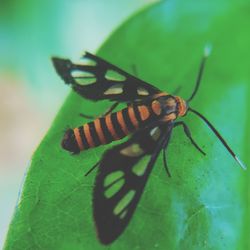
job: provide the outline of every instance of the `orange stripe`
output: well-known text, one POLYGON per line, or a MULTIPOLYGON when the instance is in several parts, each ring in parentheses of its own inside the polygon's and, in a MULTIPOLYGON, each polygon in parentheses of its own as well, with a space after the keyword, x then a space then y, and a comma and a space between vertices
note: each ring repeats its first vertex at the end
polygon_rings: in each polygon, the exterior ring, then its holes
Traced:
POLYGON ((84 131, 86 139, 89 145, 89 147, 94 147, 95 145, 92 138, 90 131, 90 128, 88 123, 84 125, 84 131))
POLYGON ((136 118, 133 106, 129 106, 128 109, 128 114, 130 118, 130 120, 136 129, 137 128, 139 127, 139 124, 137 118, 136 118))
POLYGON ((117 114, 117 119, 124 133, 127 135, 129 132, 126 126, 123 115, 122 116, 122 111, 119 111, 115 114, 117 114))
POLYGON ((150 114, 148 109, 145 105, 141 105, 139 106, 138 107, 138 108, 141 120, 144 121, 149 118, 150 114))
POLYGON ((77 143, 80 150, 83 150, 84 148, 80 134, 79 130, 80 129, 76 128, 72 131, 74 131, 75 138, 77 143))
POLYGON ((156 115, 160 115, 162 110, 161 111, 161 106, 159 102, 160 101, 154 100, 151 105, 153 111, 156 115))
POLYGON ((181 97, 177 96, 175 98, 179 105, 179 114, 177 115, 182 116, 184 116, 187 110, 185 103, 185 102, 181 97))
POLYGON ((94 121, 94 125, 98 136, 102 144, 106 144, 106 140, 101 126, 100 119, 95 119, 94 121))
POLYGON ((114 140, 116 140, 120 139, 119 137, 116 133, 111 120, 111 114, 110 114, 106 116, 105 117, 105 121, 108 129, 112 136, 114 140))

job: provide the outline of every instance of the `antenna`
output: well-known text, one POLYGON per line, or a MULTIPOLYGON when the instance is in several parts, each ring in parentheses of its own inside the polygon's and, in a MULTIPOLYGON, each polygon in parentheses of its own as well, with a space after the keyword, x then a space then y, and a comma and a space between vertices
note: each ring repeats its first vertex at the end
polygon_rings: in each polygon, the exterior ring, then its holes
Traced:
POLYGON ((197 92, 199 88, 201 81, 205 65, 206 60, 210 54, 212 49, 212 48, 211 44, 207 44, 204 49, 204 51, 203 56, 201 61, 199 70, 198 75, 196 81, 195 87, 192 94, 187 101, 188 102, 189 102, 193 99, 197 92))
POLYGON ((241 168, 245 170, 247 169, 246 167, 236 154, 234 153, 227 143, 217 130, 202 114, 195 110, 191 108, 189 108, 189 112, 190 111, 198 116, 205 122, 218 138, 222 143, 224 146, 237 162, 240 166, 241 168))

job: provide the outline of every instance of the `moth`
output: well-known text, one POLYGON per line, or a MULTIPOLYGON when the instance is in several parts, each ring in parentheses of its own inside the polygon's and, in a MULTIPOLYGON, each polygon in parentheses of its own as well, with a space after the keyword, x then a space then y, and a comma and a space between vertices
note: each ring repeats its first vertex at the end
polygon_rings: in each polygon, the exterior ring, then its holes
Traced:
POLYGON ((61 142, 62 148, 74 154, 85 150, 115 141, 130 135, 128 140, 117 145, 106 151, 100 160, 87 174, 98 166, 98 171, 95 181, 93 196, 93 214, 99 240, 104 244, 110 244, 122 234, 132 217, 136 208, 150 174, 159 154, 163 152, 163 164, 170 177, 170 173, 167 164, 166 151, 173 129, 182 125, 185 134, 196 149, 205 155, 205 153, 194 140, 188 127, 184 121, 178 121, 178 118, 184 117, 190 111, 203 120, 214 133, 241 167, 246 168, 216 129, 202 114, 190 107, 190 103, 196 94, 199 88, 206 60, 210 51, 207 47, 202 58, 194 90, 190 97, 186 101, 178 96, 169 94, 146 82, 141 80, 99 57, 89 53, 82 56, 79 63, 74 63, 68 59, 52 58, 55 69, 64 82, 70 85, 74 91, 84 98, 94 101, 109 100, 113 103, 108 111, 96 118, 85 116, 94 120, 76 128, 67 130, 61 142), (114 112, 115 108, 122 103, 128 105, 121 110, 114 112), (147 157, 148 161, 142 160, 147 157))

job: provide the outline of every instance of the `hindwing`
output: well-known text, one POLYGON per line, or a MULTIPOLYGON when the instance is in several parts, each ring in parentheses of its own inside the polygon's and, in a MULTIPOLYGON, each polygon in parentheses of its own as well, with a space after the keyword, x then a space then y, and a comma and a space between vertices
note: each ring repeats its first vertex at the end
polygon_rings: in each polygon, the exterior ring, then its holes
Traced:
POLYGON ((100 240, 103 244, 108 244, 112 242, 123 232, 130 220, 134 212, 140 198, 149 175, 156 160, 162 148, 166 146, 170 137, 172 128, 172 123, 169 123, 140 130, 133 135, 128 141, 114 147, 106 152, 101 160, 96 180, 93 197, 93 205, 94 215, 98 236, 100 240))

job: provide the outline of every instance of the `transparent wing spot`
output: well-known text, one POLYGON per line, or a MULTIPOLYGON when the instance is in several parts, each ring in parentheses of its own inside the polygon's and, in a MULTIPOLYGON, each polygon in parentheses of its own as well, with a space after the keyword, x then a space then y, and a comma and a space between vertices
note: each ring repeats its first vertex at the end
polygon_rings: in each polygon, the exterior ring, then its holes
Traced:
POLYGON ((122 213, 127 207, 130 203, 134 197, 136 193, 136 191, 134 190, 130 190, 118 203, 115 207, 113 211, 113 212, 115 215, 119 215, 122 214, 122 213))
POLYGON ((124 219, 127 214, 128 210, 126 208, 126 210, 121 213, 120 213, 119 217, 120 219, 124 219))
POLYGON ((153 140, 156 141, 160 138, 161 133, 161 129, 160 131, 159 127, 157 127, 153 128, 150 132, 150 134, 153 140))
POLYGON ((94 74, 87 72, 79 70, 74 69, 74 70, 71 71, 71 75, 74 79, 75 82, 80 85, 85 85, 92 84, 96 82, 96 76, 95 78, 94 74))
POLYGON ((138 157, 142 155, 143 155, 144 151, 143 150, 140 146, 140 145, 135 143, 133 144, 132 144, 125 148, 120 151, 121 154, 126 156, 133 157, 138 157))
POLYGON ((112 70, 107 70, 106 75, 105 73, 105 77, 107 80, 116 81, 125 81, 126 79, 126 77, 125 76, 121 74, 116 71, 112 70))
POLYGON ((139 176, 139 177, 144 175, 147 168, 147 165, 150 158, 150 156, 146 157, 145 157, 138 162, 134 167, 133 165, 132 171, 135 175, 139 176))
POLYGON ((108 186, 108 189, 107 187, 104 193, 104 196, 108 199, 112 197, 117 193, 118 193, 120 189, 121 189, 125 182, 125 179, 123 178, 120 179, 115 181, 112 185, 108 186))
POLYGON ((75 64, 85 66, 96 66, 97 64, 98 63, 94 60, 89 58, 83 57, 79 59, 75 64))
POLYGON ((106 187, 110 185, 116 181, 124 176, 124 172, 119 170, 117 171, 115 171, 106 176, 104 180, 104 187, 106 187))
POLYGON ((137 90, 137 94, 142 96, 146 96, 150 94, 149 93, 146 89, 142 87, 138 87, 137 90))
POLYGON ((86 85, 92 84, 96 82, 96 78, 74 78, 75 82, 78 84, 83 86, 86 85))
POLYGON ((123 86, 125 85, 121 84, 116 84, 107 89, 104 93, 104 95, 112 95, 121 94, 123 91, 123 86))
POLYGON ((81 70, 75 69, 74 68, 71 72, 71 76, 75 78, 95 78, 95 75, 92 73, 81 70))

